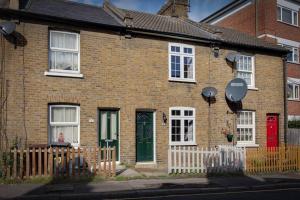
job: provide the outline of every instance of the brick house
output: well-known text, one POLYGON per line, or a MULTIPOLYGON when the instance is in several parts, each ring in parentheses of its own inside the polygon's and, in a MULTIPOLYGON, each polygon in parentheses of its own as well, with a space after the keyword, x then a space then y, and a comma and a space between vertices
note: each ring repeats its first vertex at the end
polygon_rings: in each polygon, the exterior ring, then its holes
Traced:
POLYGON ((284 134, 284 76, 282 56, 288 52, 283 48, 237 31, 198 23, 189 20, 177 10, 186 10, 187 3, 174 6, 163 5, 171 12, 164 11, 164 16, 117 8, 107 1, 100 7, 60 0, 32 0, 19 2, 14 0, 0 7, 0 16, 3 21, 11 21, 16 23, 16 31, 26 39, 26 45, 14 45, 1 35, 1 68, 6 72, 1 87, 6 89, 7 100, 6 105, 6 134, 10 142, 18 136, 20 145, 47 144, 61 140, 72 143, 75 147, 101 145, 116 146, 118 150, 118 160, 122 163, 135 164, 163 168, 167 166, 167 151, 170 145, 214 146, 224 144, 231 144, 221 132, 226 128, 235 133, 235 142, 240 146, 253 147, 266 145, 266 119, 270 114, 278 119, 276 123, 278 142, 283 142, 284 134), (248 70, 244 79, 248 84, 248 93, 239 106, 234 105, 232 109, 225 97, 225 88, 228 82, 242 72, 229 65, 225 58, 231 52, 241 54, 237 65, 248 70), (214 86, 218 91, 215 101, 209 106, 200 93, 207 86, 214 86))
POLYGON ((287 57, 287 81, 288 85, 287 92, 288 120, 300 120, 300 88, 300 68, 299 57, 300 37, 299 18, 300 0, 236 0, 202 20, 202 22, 238 30, 280 45, 287 47, 290 51, 287 57))

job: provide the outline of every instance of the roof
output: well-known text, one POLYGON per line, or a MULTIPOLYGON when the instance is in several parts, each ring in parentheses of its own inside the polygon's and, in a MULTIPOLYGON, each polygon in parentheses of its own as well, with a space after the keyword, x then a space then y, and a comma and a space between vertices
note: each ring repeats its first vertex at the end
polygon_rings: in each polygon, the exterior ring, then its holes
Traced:
POLYGON ((232 2, 221 8, 210 15, 201 20, 200 22, 204 22, 209 23, 216 19, 217 18, 222 16, 236 8, 240 6, 242 6, 249 2, 253 1, 251 0, 232 0, 232 2))
POLYGON ((121 9, 124 13, 128 15, 129 14, 132 18, 132 29, 149 30, 163 33, 167 33, 183 35, 195 37, 203 39, 214 40, 217 38, 212 34, 194 25, 183 19, 175 17, 160 15, 151 14, 142 12, 129 10, 121 9))
POLYGON ((102 7, 93 6, 85 4, 62 0, 31 0, 27 7, 23 10, 26 12, 45 15, 57 17, 79 21, 89 22, 98 24, 102 24, 116 26, 123 26, 114 19, 114 18, 104 11, 102 7))
POLYGON ((117 8, 106 0, 103 7, 94 6, 62 0, 31 0, 25 9, 20 11, 0 8, 0 15, 8 15, 3 11, 10 12, 19 17, 28 14, 27 18, 33 17, 33 15, 39 19, 56 21, 60 20, 65 23, 71 23, 80 26, 86 26, 90 24, 94 24, 111 28, 117 27, 128 32, 133 31, 137 31, 149 34, 155 35, 159 34, 165 37, 179 37, 186 40, 201 41, 228 44, 242 47, 253 48, 257 48, 265 50, 271 50, 279 52, 282 54, 287 53, 287 50, 277 45, 271 44, 265 41, 234 30, 210 25, 203 23, 199 23, 189 20, 175 17, 152 14, 136 11, 117 8))

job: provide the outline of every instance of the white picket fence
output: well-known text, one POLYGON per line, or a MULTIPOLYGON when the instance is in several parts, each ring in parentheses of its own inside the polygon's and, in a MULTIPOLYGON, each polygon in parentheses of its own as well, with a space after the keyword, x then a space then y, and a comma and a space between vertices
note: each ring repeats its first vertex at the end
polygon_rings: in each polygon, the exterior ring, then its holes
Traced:
POLYGON ((246 154, 245 148, 230 146, 221 145, 215 148, 206 148, 194 146, 169 146, 168 155, 168 173, 208 173, 217 172, 215 173, 224 172, 234 172, 241 171, 245 170, 246 154))

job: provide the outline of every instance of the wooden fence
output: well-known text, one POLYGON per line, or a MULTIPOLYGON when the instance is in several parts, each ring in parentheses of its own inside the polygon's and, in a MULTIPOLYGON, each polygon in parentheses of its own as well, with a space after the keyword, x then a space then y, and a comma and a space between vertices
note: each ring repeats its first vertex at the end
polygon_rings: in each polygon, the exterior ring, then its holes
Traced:
POLYGON ((227 172, 240 171, 244 169, 245 149, 231 146, 220 146, 217 148, 199 148, 195 146, 192 147, 188 146, 170 146, 168 152, 168 173, 200 173, 223 172, 227 172))
POLYGON ((100 148, 96 147, 88 148, 57 148, 34 148, 23 150, 14 149, 6 156, 8 156, 6 164, 6 173, 7 177, 18 178, 38 177, 47 176, 59 177, 92 176, 98 175, 107 176, 115 176, 116 170, 116 152, 115 148, 100 148))
POLYGON ((284 146, 270 148, 264 147, 247 149, 246 154, 246 172, 251 173, 265 173, 272 172, 293 171, 300 170, 300 146, 286 146, 282 145, 284 146))
POLYGON ((288 145, 300 145, 300 129, 289 128, 287 131, 287 136, 286 134, 287 140, 288 145))

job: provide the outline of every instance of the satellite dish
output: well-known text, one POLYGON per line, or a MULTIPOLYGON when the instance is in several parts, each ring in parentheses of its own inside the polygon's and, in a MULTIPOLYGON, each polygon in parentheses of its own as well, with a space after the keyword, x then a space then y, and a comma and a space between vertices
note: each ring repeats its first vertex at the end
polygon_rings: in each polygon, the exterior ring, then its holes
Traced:
POLYGON ((235 78, 228 83, 226 87, 225 94, 227 99, 232 102, 238 102, 242 100, 246 95, 248 90, 247 84, 244 79, 239 78, 235 78))
POLYGON ((237 62, 239 60, 240 56, 238 53, 231 52, 227 54, 226 59, 228 61, 232 63, 237 62))
POLYGON ((6 36, 7 35, 8 35, 14 32, 16 28, 16 24, 12 22, 7 22, 9 21, 0 23, 0 33, 1 33, 6 36))
POLYGON ((207 98, 211 98, 216 96, 217 92, 217 89, 213 87, 207 87, 202 90, 202 95, 207 98))

